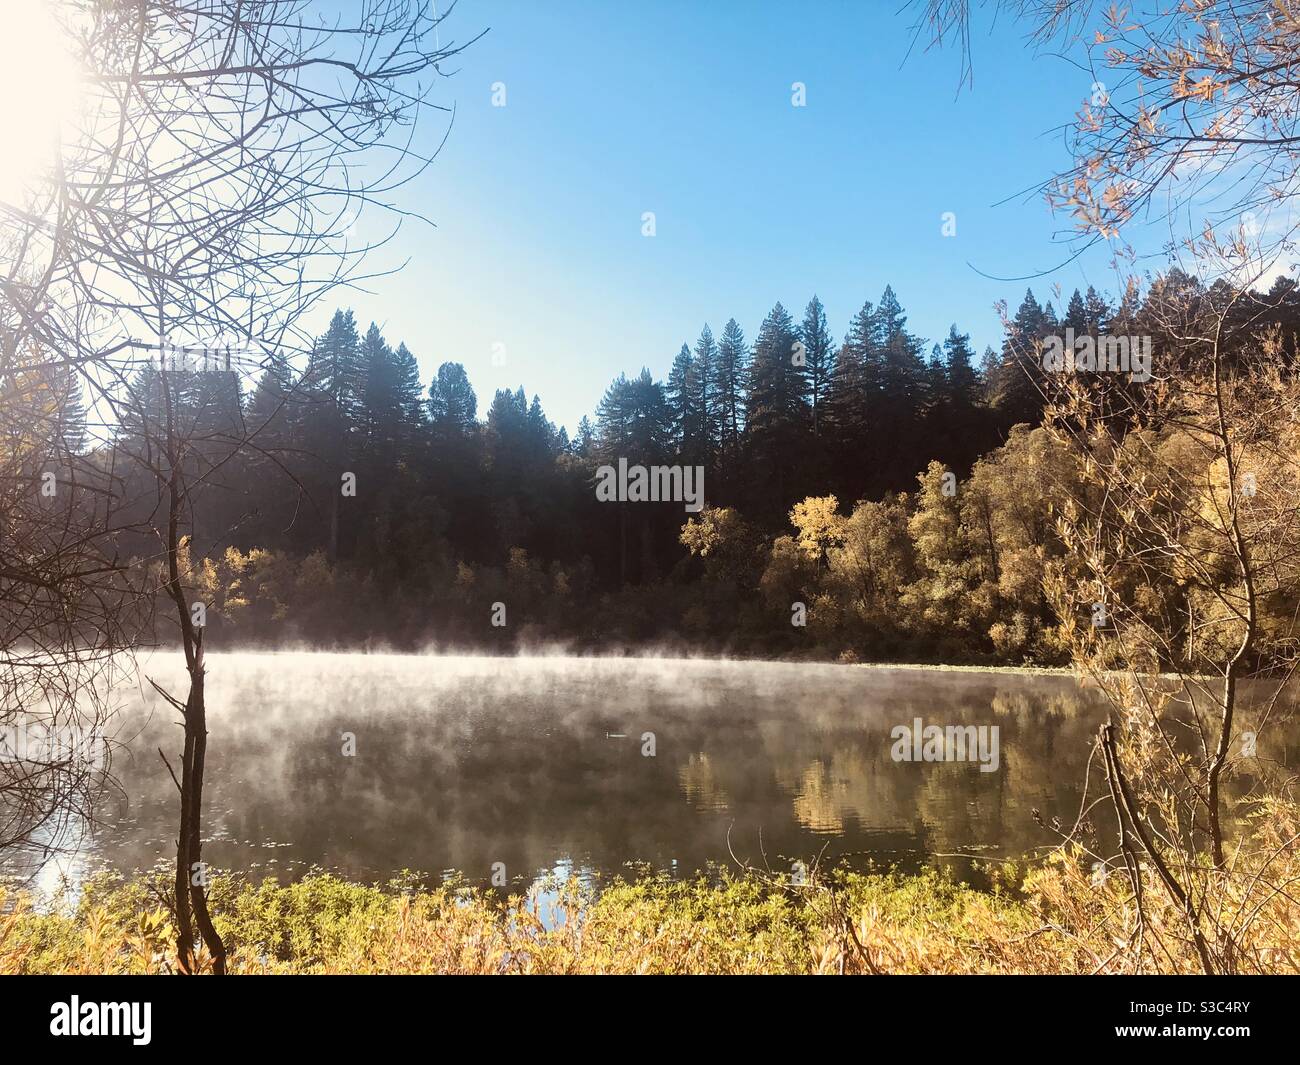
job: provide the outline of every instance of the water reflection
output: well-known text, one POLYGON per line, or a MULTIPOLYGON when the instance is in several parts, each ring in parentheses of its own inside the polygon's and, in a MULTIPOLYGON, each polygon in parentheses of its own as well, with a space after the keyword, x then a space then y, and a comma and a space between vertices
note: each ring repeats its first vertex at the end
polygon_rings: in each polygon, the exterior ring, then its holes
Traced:
MULTIPOLYGON (((205 858, 214 865, 292 877, 315 865, 365 880, 385 880, 403 869, 436 872, 453 869, 486 883, 500 861, 516 891, 555 869, 609 876, 633 861, 684 873, 735 859, 776 867, 820 855, 915 866, 932 855, 1020 854, 1055 841, 1030 813, 1070 822, 1079 809, 1085 768, 1102 705, 1070 678, 803 665, 632 660, 496 659, 326 655, 232 655, 209 659, 209 746, 205 858), (898 763, 890 758, 890 730, 917 717, 939 724, 999 726, 999 771, 983 774, 976 763, 898 763), (653 733, 654 757, 643 756, 645 733, 653 733), (355 757, 343 755, 348 733, 355 737, 355 757)), ((76 862, 131 871, 169 858, 174 835, 175 791, 156 749, 172 750, 178 740, 172 712, 155 696, 141 692, 123 730, 134 739, 114 764, 123 792, 104 815, 108 825, 84 842, 76 862)))

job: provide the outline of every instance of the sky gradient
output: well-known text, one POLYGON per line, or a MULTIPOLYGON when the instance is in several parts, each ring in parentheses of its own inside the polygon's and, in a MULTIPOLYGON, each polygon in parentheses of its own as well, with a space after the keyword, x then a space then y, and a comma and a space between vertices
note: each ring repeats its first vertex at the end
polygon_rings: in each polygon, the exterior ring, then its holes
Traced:
MULTIPOLYGON (((979 350, 1002 339, 994 302, 1018 304, 1027 286, 1059 306, 1051 286, 1118 288, 1104 247, 1068 263, 1068 219, 1053 215, 1032 188, 1069 162, 1060 131, 1091 91, 1092 75, 1062 56, 1033 54, 1011 22, 977 28, 974 86, 960 89, 958 54, 912 48, 911 15, 885 3, 695 3, 667 0, 651 6, 577 1, 461 0, 441 29, 443 43, 490 31, 449 67, 438 98, 457 109, 446 143, 431 169, 400 193, 402 205, 423 212, 435 226, 412 222, 370 265, 407 264, 401 273, 372 283, 373 293, 339 293, 364 325, 377 320, 392 344, 404 340, 419 360, 425 385, 443 360, 464 363, 484 414, 495 388, 524 386, 570 434, 616 374, 646 368, 664 378, 676 351, 708 322, 716 336, 734 315, 752 342, 762 318, 779 299, 798 320, 814 292, 822 298, 837 342, 860 306, 892 283, 915 331, 933 343, 955 322, 979 350), (806 84, 806 107, 791 106, 793 82, 806 84), (942 216, 955 212, 957 236, 942 236, 942 216), (656 236, 642 236, 642 215, 655 213, 656 236), (493 84, 505 85, 506 106, 493 106, 493 84)), ((433 117, 417 137, 430 152, 447 131, 433 117)))

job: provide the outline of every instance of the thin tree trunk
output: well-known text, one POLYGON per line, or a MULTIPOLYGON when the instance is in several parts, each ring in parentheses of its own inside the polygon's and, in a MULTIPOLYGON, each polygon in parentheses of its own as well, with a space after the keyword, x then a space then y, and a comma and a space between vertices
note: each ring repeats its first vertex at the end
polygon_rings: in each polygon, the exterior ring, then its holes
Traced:
POLYGON ((1239 646, 1225 666, 1218 742, 1207 776, 1208 815, 1213 859, 1216 869, 1223 870, 1225 863, 1220 806, 1220 781, 1230 748, 1235 712, 1236 689, 1240 670, 1253 644, 1257 622, 1257 607, 1253 571, 1239 517, 1237 462, 1224 410, 1220 336, 1216 336, 1213 367, 1218 434, 1223 451, 1228 482, 1229 508, 1229 531, 1232 549, 1245 594, 1245 632, 1239 646))
POLYGON ((1198 914, 1190 897, 1174 876, 1157 848, 1141 818, 1141 812, 1121 768, 1112 724, 1105 724, 1101 730, 1101 740, 1107 760, 1107 770, 1117 784, 1124 808, 1134 832, 1151 861, 1169 896, 1182 910, 1205 975, 1214 975, 1216 971, 1210 956, 1208 946, 1200 926, 1198 914))
MULTIPOLYGON (((192 753, 191 796, 188 811, 190 820, 189 835, 191 870, 200 863, 202 846, 201 821, 207 735, 204 678, 204 652, 201 630, 197 637, 196 656, 196 674, 192 681, 190 718, 187 730, 192 732, 192 753)), ((191 876, 190 893, 196 923, 213 959, 213 970, 216 975, 224 975, 226 967, 226 949, 210 918, 203 885, 195 884, 191 876)))
POLYGON ((177 937, 178 966, 183 973, 193 972, 193 927, 192 923, 189 886, 190 874, 189 863, 191 819, 189 809, 191 791, 190 780, 192 769, 192 736, 189 724, 189 706, 188 701, 185 708, 185 733, 180 786, 180 814, 175 877, 175 890, 174 894, 177 937))
POLYGON ((182 759, 180 812, 175 883, 178 962, 182 972, 193 972, 193 914, 212 959, 215 974, 225 973, 226 950, 208 915, 201 871, 201 812, 206 743, 206 720, 204 678, 205 667, 202 628, 196 626, 179 576, 180 518, 186 496, 182 486, 183 470, 175 433, 170 390, 164 374, 163 389, 167 421, 168 515, 166 548, 168 569, 167 592, 176 607, 189 679, 189 692, 184 705, 184 749, 182 759))

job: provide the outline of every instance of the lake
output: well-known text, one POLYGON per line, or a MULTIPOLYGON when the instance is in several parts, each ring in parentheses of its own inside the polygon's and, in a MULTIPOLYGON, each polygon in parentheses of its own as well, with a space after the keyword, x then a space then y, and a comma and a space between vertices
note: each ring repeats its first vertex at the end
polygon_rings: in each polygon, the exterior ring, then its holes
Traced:
MULTIPOLYGON (((499 658, 302 653, 210 655, 208 662, 208 755, 204 859, 215 866, 292 878, 315 866, 362 880, 386 880, 405 868, 439 876, 454 869, 485 885, 502 868, 513 892, 552 872, 606 878, 639 863, 681 874, 717 864, 750 863, 788 872, 794 862, 843 860, 858 865, 968 864, 968 858, 1016 857, 1058 838, 1033 817, 1070 823, 1080 808, 1082 783, 1103 703, 1071 677, 855 666, 655 659, 499 658), (962 761, 898 760, 900 735, 934 725, 996 730, 996 769, 986 743, 982 763, 973 737, 962 761)), ((100 804, 101 827, 84 835, 71 855, 42 863, 35 881, 50 889, 61 872, 75 879, 102 867, 129 872, 172 859, 177 798, 158 747, 177 765, 180 732, 173 711, 150 690, 124 692, 112 768, 121 788, 100 804)), ((170 659, 147 672, 180 690, 184 672, 170 659)))

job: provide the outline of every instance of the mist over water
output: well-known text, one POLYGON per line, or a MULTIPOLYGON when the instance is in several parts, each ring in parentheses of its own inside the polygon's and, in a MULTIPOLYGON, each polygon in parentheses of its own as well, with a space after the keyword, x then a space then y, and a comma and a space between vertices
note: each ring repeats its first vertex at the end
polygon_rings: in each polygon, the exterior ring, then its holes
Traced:
MULTIPOLYGON (((914 868, 928 860, 966 865, 951 855, 1016 856, 1055 840, 1030 811, 1070 823, 1077 812, 1092 738, 1104 711, 1097 696, 1067 677, 750 662, 539 657, 502 658, 284 653, 212 655, 208 661, 209 742, 203 859, 215 867, 291 879, 316 866, 362 880, 386 880, 405 868, 436 875, 455 869, 484 884, 502 862, 513 891, 554 870, 608 878, 633 861, 681 874, 736 860, 788 871, 792 862, 841 859, 914 868), (999 769, 982 773, 977 762, 897 762, 891 756, 891 729, 920 718, 925 724, 999 726, 999 769), (355 736, 355 756, 344 756, 345 732, 355 736), (653 733, 654 756, 643 755, 645 733, 653 733)), ((40 879, 110 867, 127 873, 172 859, 177 794, 157 749, 172 755, 180 740, 174 711, 148 689, 126 693, 113 770, 121 786, 98 810, 104 825, 82 840, 74 855, 42 868, 40 879)), ((147 672, 161 683, 181 684, 155 661, 147 672)))

